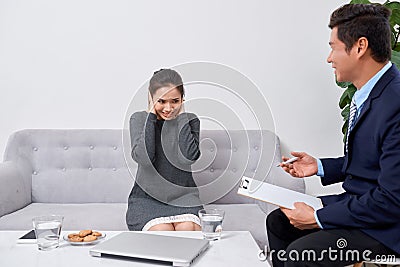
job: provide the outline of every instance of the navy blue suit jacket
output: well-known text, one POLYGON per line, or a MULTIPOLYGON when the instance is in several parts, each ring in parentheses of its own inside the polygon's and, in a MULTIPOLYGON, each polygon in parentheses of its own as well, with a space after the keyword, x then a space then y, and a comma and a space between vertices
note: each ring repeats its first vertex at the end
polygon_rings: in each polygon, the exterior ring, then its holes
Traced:
POLYGON ((348 147, 348 153, 343 157, 338 158, 322 159, 324 175, 321 179, 323 185, 342 182, 346 193, 321 197, 324 207, 316 212, 323 229, 344 228, 358 228, 367 234, 398 253, 400 253, 400 74, 394 63, 391 68, 381 77, 372 90, 364 105, 352 131, 349 136, 348 147))

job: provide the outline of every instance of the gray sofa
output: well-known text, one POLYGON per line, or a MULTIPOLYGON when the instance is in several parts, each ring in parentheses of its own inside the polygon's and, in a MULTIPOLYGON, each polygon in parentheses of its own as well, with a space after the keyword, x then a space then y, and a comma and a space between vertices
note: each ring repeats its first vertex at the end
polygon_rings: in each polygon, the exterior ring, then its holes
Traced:
MULTIPOLYGON (((65 216, 63 230, 73 230, 88 228, 100 230, 126 230, 125 217, 128 196, 133 184, 136 167, 129 155, 129 144, 126 150, 123 149, 123 131, 119 130, 89 129, 91 130, 24 130, 16 132, 9 138, 4 157, 4 162, 0 164, 0 230, 26 230, 32 228, 31 217, 46 214, 60 214, 65 216)), ((266 131, 242 131, 202 130, 200 135, 202 156, 193 168, 195 181, 199 185, 200 195, 208 205, 225 209, 226 215, 223 226, 225 230, 249 230, 259 245, 264 246, 267 241, 265 226, 265 215, 277 207, 245 197, 236 194, 241 175, 252 176, 263 170, 267 176, 268 182, 301 192, 305 189, 303 179, 294 179, 275 166, 281 158, 279 140, 273 133, 266 131)))

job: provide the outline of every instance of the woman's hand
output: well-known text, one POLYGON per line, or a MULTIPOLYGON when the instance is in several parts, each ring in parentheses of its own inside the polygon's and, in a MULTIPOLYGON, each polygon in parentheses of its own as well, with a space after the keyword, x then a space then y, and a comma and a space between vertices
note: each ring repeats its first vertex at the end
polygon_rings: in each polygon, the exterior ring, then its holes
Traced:
POLYGON ((154 107, 155 103, 154 105, 153 99, 149 91, 148 94, 148 112, 151 113, 155 114, 156 115, 154 107))
MULTIPOLYGON (((292 152, 291 155, 298 158, 295 162, 287 164, 280 163, 280 165, 283 169, 284 170, 294 177, 302 178, 314 175, 317 173, 318 169, 317 160, 313 157, 304 152, 292 152)), ((284 157, 282 157, 282 160, 285 161, 289 159, 290 158, 284 157)))

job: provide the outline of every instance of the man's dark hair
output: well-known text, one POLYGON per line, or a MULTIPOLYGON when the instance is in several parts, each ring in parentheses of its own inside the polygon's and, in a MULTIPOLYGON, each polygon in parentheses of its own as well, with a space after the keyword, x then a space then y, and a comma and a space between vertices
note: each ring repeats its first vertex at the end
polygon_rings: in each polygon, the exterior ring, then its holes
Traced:
POLYGON ((171 69, 161 69, 159 70, 154 72, 154 73, 149 83, 149 91, 152 97, 158 89, 167 86, 173 86, 177 88, 183 98, 184 94, 185 95, 183 83, 181 76, 175 71, 171 69))
POLYGON ((330 19, 329 27, 332 29, 337 26, 337 31, 338 39, 344 43, 348 53, 359 38, 364 37, 368 40, 368 45, 371 50, 371 55, 374 60, 381 63, 391 59, 391 30, 389 20, 391 14, 390 10, 383 6, 378 4, 346 4, 333 12, 330 19))

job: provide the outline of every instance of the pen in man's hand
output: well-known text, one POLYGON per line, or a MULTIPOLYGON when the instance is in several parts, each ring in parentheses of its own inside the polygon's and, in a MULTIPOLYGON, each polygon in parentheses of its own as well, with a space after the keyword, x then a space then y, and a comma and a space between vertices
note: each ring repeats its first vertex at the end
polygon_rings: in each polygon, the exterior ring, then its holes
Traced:
POLYGON ((276 166, 279 167, 280 167, 280 164, 284 164, 283 165, 291 163, 296 161, 300 158, 296 157, 292 157, 294 158, 291 158, 288 160, 281 163, 276 166))

